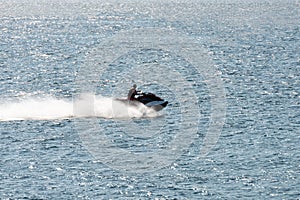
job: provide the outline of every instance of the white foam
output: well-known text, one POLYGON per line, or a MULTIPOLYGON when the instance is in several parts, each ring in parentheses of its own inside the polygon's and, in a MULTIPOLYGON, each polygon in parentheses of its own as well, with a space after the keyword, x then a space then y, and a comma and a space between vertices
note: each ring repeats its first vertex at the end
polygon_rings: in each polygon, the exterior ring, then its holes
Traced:
POLYGON ((82 94, 79 98, 71 99, 59 99, 51 97, 45 97, 35 98, 31 97, 26 99, 15 101, 4 102, 0 104, 0 121, 21 120, 49 120, 85 117, 117 118, 127 119, 134 118, 150 117, 154 117, 158 116, 158 113, 141 104, 133 106, 125 102, 121 102, 115 99, 110 97, 106 97, 98 96, 91 94, 82 94))

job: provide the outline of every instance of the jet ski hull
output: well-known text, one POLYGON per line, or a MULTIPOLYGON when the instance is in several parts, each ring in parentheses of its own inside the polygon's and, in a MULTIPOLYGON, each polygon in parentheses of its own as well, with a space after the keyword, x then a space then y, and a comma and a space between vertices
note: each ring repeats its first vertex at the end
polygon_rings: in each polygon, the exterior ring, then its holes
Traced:
POLYGON ((140 103, 141 103, 150 108, 151 108, 156 111, 159 111, 166 107, 168 105, 168 101, 166 101, 155 95, 151 93, 141 93, 138 97, 133 99, 133 100, 120 99, 116 99, 119 101, 130 104, 131 105, 136 106, 140 103))
POLYGON ((168 101, 152 101, 154 102, 150 102, 144 105, 146 105, 146 106, 151 108, 157 111, 159 111, 166 107, 168 103, 168 101))

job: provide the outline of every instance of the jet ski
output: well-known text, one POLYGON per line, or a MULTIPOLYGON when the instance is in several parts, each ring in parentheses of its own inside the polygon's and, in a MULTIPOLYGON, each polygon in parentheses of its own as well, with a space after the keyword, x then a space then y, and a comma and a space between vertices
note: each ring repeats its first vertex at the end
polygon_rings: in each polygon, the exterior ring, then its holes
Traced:
POLYGON ((132 105, 138 105, 138 103, 141 103, 150 108, 151 108, 156 111, 159 111, 166 107, 168 104, 168 102, 152 93, 145 93, 141 92, 136 95, 135 96, 132 100, 118 99, 117 100, 122 102, 131 104, 132 105))
POLYGON ((157 111, 159 111, 166 107, 168 103, 168 102, 152 93, 141 93, 135 96, 138 96, 132 101, 137 101, 145 105, 146 106, 151 108, 157 111))

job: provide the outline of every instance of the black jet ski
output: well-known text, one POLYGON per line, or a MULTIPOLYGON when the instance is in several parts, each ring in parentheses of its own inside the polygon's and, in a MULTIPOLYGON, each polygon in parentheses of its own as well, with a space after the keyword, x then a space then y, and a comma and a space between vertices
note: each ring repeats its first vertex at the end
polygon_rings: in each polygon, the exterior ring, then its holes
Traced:
POLYGON ((153 109, 157 111, 159 111, 166 107, 168 103, 168 102, 152 93, 139 93, 134 99, 133 101, 137 101, 144 104, 144 105, 153 109))
POLYGON ((128 104, 136 106, 140 103, 141 103, 150 108, 151 108, 156 111, 159 111, 166 107, 168 104, 168 102, 152 93, 143 93, 141 92, 136 95, 135 96, 134 98, 130 100, 120 99, 115 99, 117 100, 126 103, 130 103, 128 104))

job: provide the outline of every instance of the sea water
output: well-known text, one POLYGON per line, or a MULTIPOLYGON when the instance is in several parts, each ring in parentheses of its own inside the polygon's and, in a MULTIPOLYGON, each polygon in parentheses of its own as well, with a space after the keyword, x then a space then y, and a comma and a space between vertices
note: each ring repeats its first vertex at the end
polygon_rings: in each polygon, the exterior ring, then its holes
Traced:
POLYGON ((146 2, 126 1, 95 2, 91 1, 19 1, 9 0, 0 2, 0 180, 0 199, 299 199, 300 156, 299 151, 300 135, 300 56, 299 1, 150 1, 146 2), (124 98, 134 82, 141 91, 152 92, 169 101, 169 105, 159 113, 141 105, 137 107, 120 103, 116 98, 124 98))

